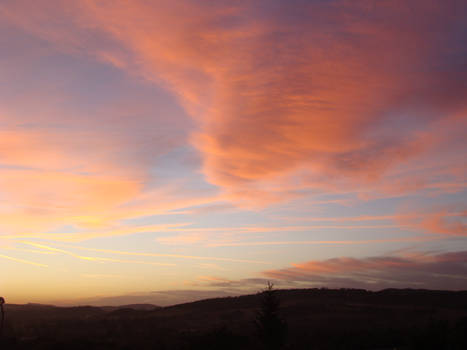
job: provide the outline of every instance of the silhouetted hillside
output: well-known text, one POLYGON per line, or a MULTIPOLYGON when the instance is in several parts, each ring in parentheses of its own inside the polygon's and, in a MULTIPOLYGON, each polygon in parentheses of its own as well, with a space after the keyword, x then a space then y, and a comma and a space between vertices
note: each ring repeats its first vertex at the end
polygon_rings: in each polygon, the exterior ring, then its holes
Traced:
MULTIPOLYGON (((254 324, 261 298, 259 294, 212 299, 160 308, 150 305, 129 305, 121 307, 95 307, 85 306, 64 308, 44 305, 6 305, 7 321, 3 345, 15 349, 72 349, 76 348, 99 349, 259 349, 260 345, 254 324)), ((299 289, 295 290, 278 290, 277 294, 281 301, 280 311, 288 326, 287 349, 467 349, 467 291, 453 292, 449 291, 407 290, 388 289, 379 292, 351 289, 299 289)))
POLYGON ((150 311, 160 308, 161 307, 156 305, 150 304, 128 304, 130 305, 112 306, 105 306, 99 307, 105 311, 113 311, 121 309, 139 310, 150 311))

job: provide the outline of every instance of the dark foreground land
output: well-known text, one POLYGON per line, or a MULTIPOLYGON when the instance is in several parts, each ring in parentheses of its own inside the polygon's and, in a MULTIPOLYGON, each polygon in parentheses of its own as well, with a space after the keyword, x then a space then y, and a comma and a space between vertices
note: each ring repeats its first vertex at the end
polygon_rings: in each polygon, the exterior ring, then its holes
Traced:
MULTIPOLYGON (((262 294, 237 297, 213 299, 161 308, 147 306, 133 306, 122 308, 74 307, 70 308, 36 305, 5 305, 6 321, 3 337, 0 341, 0 349, 217 349, 262 349, 263 345, 258 337, 255 322, 262 294)), ((467 349, 467 291, 456 292, 417 290, 386 290, 378 292, 350 289, 333 290, 323 289, 301 289, 297 290, 281 290, 276 292, 281 301, 280 313, 287 322, 287 340, 283 349, 467 349)))

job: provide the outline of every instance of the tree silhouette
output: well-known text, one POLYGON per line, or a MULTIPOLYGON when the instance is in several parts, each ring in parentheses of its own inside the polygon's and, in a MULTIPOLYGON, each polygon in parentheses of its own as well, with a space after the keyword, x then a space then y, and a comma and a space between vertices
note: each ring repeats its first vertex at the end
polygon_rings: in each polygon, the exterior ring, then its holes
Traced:
POLYGON ((4 323, 4 309, 3 305, 5 304, 5 299, 2 297, 0 297, 0 309, 1 315, 0 332, 0 336, 2 336, 4 323))
POLYGON ((285 343, 287 331, 287 325, 284 319, 280 315, 280 300, 277 294, 277 291, 273 289, 273 283, 268 282, 267 288, 260 293, 261 301, 260 308, 257 313, 256 320, 256 325, 259 337, 262 342, 265 349, 282 349, 285 343))

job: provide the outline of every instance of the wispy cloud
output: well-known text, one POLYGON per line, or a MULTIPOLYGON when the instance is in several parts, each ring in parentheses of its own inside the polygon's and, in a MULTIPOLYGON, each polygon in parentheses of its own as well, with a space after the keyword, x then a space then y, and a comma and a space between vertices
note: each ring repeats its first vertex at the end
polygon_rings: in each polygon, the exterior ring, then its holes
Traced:
POLYGON ((428 237, 424 236, 417 236, 415 237, 410 237, 390 239, 359 240, 345 240, 337 241, 339 240, 331 241, 333 240, 325 241, 298 241, 252 241, 235 242, 215 243, 209 243, 208 246, 216 247, 229 246, 258 246, 281 245, 285 246, 290 245, 351 245, 372 244, 379 243, 402 242, 420 242, 439 239, 439 238, 428 237))
MULTIPOLYGON (((199 260, 226 261, 227 262, 249 263, 256 264, 267 264, 267 262, 258 260, 240 259, 221 257, 200 256, 177 254, 152 253, 140 252, 135 252, 116 250, 109 249, 91 248, 73 245, 59 245, 73 249, 82 250, 90 252, 99 252, 112 254, 119 255, 136 256, 155 257, 165 257, 178 259, 199 260)), ((41 248, 55 251, 66 252, 65 254, 75 254, 64 250, 57 248, 46 246, 42 244, 38 244, 31 242, 23 242, 23 243, 35 246, 41 248)), ((103 259, 101 258, 95 258, 98 259, 103 259)))
POLYGON ((0 258, 1 258, 13 261, 20 263, 37 266, 40 267, 48 267, 48 265, 31 261, 13 257, 1 254, 0 253, 0 258))
POLYGON ((146 261, 130 260, 126 260, 103 257, 85 256, 76 254, 68 250, 61 249, 47 245, 32 242, 22 241, 20 243, 32 246, 37 248, 59 253, 71 256, 78 259, 96 262, 109 262, 122 263, 141 264, 163 266, 176 266, 172 263, 165 263, 146 261))
POLYGON ((402 224, 415 230, 417 230, 435 234, 439 234, 451 236, 467 236, 467 225, 465 222, 467 215, 467 211, 448 210, 444 208, 433 211, 429 211, 409 214, 398 217, 395 220, 402 224))

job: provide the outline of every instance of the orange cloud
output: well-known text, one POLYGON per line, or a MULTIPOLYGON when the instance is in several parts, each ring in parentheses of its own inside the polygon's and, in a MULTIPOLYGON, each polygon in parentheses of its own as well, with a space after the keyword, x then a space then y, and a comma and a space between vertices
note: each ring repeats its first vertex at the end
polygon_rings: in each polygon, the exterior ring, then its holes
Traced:
POLYGON ((10 203, 9 207, 0 211, 1 222, 0 227, 17 232, 27 230, 40 231, 51 227, 51 221, 57 226, 68 224, 75 224, 79 226, 98 226, 107 221, 102 211, 108 211, 129 200, 139 192, 140 185, 131 180, 112 176, 94 175, 85 175, 63 172, 54 172, 48 171, 3 169, 0 175, 0 185, 4 188, 3 194, 10 203))
MULTIPOLYGON (((463 23, 451 2, 417 1, 408 6, 405 2, 379 3, 371 7, 345 2, 309 2, 306 6, 284 3, 280 13, 266 2, 226 4, 222 2, 210 5, 193 1, 101 1, 88 0, 77 3, 54 1, 43 3, 31 11, 27 1, 10 1, 0 9, 6 19, 70 52, 84 51, 89 55, 164 86, 176 94, 185 108, 197 122, 198 130, 192 133, 192 142, 203 154, 203 172, 207 180, 223 189, 226 198, 242 205, 263 205, 300 196, 303 189, 348 191, 357 188, 363 190, 362 198, 369 198, 380 193, 387 196, 423 189, 434 184, 434 172, 425 172, 417 177, 410 173, 397 180, 386 176, 429 154, 433 157, 425 166, 436 164, 447 153, 464 144, 461 131, 465 129, 465 72, 462 67, 463 51, 449 41, 434 40, 426 33, 442 33, 443 38, 459 35, 454 25, 447 27, 444 19, 449 18, 452 23, 463 23), (66 24, 50 21, 50 17, 61 18, 66 24), (414 10, 423 21, 413 21, 414 10)), ((449 169, 459 168, 459 157, 453 156, 447 165, 449 169)), ((458 180, 465 166, 448 180, 458 180)))
POLYGON ((445 209, 438 211, 432 211, 420 213, 414 213, 402 216, 397 219, 401 224, 414 229, 436 234, 459 236, 467 236, 467 225, 464 223, 467 216, 467 211, 454 211, 445 209))
POLYGON ((156 3, 87 1, 85 19, 121 42, 139 58, 141 72, 146 78, 164 83, 178 95, 186 108, 200 122, 200 130, 193 135, 193 143, 203 152, 205 177, 211 182, 223 188, 231 200, 238 201, 246 200, 260 204, 292 197, 294 193, 276 189, 297 177, 321 184, 346 180, 351 185, 373 183, 388 170, 433 147, 434 141, 430 125, 438 120, 452 117, 465 119, 465 87, 460 76, 431 71, 430 64, 444 64, 443 58, 424 33, 443 30, 444 24, 440 18, 455 18, 455 9, 448 5, 442 6, 435 2, 430 6, 421 1, 413 4, 425 20, 417 24, 412 21, 412 10, 402 2, 369 8, 362 5, 311 3, 300 10, 315 16, 325 15, 334 28, 328 29, 325 23, 300 18, 293 23, 276 18, 274 11, 262 16, 262 3, 256 7, 245 3, 228 6, 208 6, 189 1, 175 3, 162 1, 156 3), (401 114, 406 115, 405 125, 410 125, 402 130, 397 119, 401 114), (440 79, 446 86, 438 88, 440 79), (391 128, 398 128, 398 133, 391 132, 391 128), (255 20, 248 20, 250 14, 255 20))
MULTIPOLYGON (((425 219, 421 223, 421 227, 424 228, 430 232, 446 234, 455 235, 467 236, 467 224, 459 220, 457 221, 450 221, 445 213, 437 213, 432 215, 425 219)), ((467 215, 467 213, 463 213, 464 219, 467 215)))
MULTIPOLYGON (((19 127, 0 130, 0 185, 3 202, 0 206, 0 228, 9 233, 33 235, 52 229, 58 229, 65 225, 73 225, 80 229, 91 229, 92 231, 66 235, 66 239, 79 240, 115 234, 129 234, 142 231, 138 228, 123 228, 117 222, 127 218, 166 213, 180 208, 215 202, 221 199, 216 196, 185 189, 183 183, 172 184, 159 188, 148 189, 144 185, 148 176, 137 169, 121 165, 122 159, 117 159, 114 154, 125 144, 119 144, 119 140, 111 138, 101 138, 97 132, 71 132, 65 134, 56 130, 19 128, 19 127)), ((52 234, 48 237, 63 238, 58 234, 52 234)))

